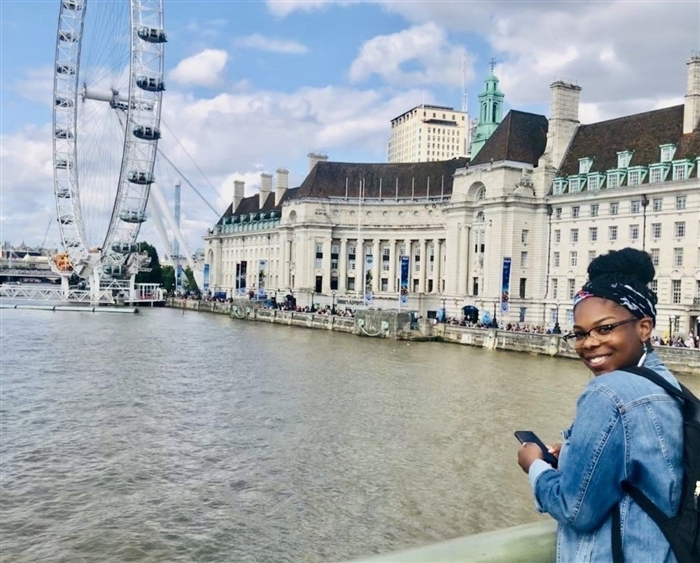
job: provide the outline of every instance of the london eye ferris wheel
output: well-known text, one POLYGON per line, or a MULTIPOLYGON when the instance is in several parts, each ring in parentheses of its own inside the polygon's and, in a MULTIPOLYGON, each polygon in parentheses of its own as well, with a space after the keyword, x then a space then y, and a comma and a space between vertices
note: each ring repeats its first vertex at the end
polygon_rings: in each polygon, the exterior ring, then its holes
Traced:
POLYGON ((61 0, 57 34, 54 71, 53 146, 54 188, 57 216, 64 248, 74 272, 82 277, 93 276, 99 285, 99 275, 119 268, 136 249, 136 241, 141 225, 146 219, 146 207, 151 186, 155 181, 154 166, 160 132, 161 99, 165 88, 163 78, 163 55, 166 36, 164 29, 162 0, 126 0, 92 1, 84 0, 61 0))

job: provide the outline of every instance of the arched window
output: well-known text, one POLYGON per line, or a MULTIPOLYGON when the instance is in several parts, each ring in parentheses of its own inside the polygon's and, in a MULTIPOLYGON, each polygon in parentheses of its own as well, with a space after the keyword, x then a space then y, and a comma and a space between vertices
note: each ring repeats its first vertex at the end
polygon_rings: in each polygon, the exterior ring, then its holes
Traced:
POLYGON ((485 198, 485 194, 486 190, 484 186, 482 186, 477 192, 476 196, 476 200, 484 200, 485 198))
POLYGON ((475 222, 481 223, 484 222, 484 213, 485 212, 481 211, 477 213, 475 222))

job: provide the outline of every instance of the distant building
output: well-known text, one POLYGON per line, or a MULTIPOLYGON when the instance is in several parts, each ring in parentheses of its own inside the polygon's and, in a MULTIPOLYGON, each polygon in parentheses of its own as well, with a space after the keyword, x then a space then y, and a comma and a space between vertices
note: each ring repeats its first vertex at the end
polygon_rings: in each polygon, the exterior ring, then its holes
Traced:
POLYGON ((388 146, 388 163, 397 163, 425 162, 446 160, 466 156, 469 144, 469 120, 468 113, 454 110, 452 107, 421 104, 391 120, 391 135, 388 146))
MULTIPOLYGON (((487 94, 479 100, 488 113, 480 125, 494 127, 472 158, 412 163, 367 164, 328 162, 324 155, 309 154, 311 171, 299 188, 288 189, 287 170, 279 170, 274 193, 271 174, 262 174, 260 194, 245 198, 243 182, 235 182, 233 203, 205 238, 212 285, 234 294, 236 289, 258 286, 263 279, 267 290, 294 294, 303 306, 311 300, 360 303, 368 287, 374 307, 397 308, 402 255, 410 259, 408 307, 428 317, 443 307, 458 317, 466 304, 497 315, 499 321, 552 326, 557 319, 564 330, 571 327, 573 316, 571 298, 585 281, 588 263, 597 255, 628 246, 648 250, 657 269, 652 286, 659 294, 657 333, 700 331, 700 56, 693 56, 689 61, 685 104, 587 125, 578 123, 580 86, 560 81, 552 83, 551 116, 545 116, 513 110, 500 120, 501 102, 495 77, 487 77, 487 94)), ((398 126, 422 123, 422 112, 443 116, 440 110, 418 106, 398 126)))

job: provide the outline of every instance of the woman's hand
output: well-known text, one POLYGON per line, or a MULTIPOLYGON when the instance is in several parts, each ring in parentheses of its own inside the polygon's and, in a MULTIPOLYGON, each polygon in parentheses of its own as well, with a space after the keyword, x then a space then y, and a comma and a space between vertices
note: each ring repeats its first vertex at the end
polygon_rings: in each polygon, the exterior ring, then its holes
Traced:
POLYGON ((542 451, 539 446, 533 443, 523 443, 518 453, 518 462, 525 473, 529 473, 529 468, 536 459, 543 459, 542 451))
POLYGON ((550 453, 555 457, 556 457, 558 460, 562 445, 563 444, 559 443, 551 446, 547 445, 548 451, 550 453))

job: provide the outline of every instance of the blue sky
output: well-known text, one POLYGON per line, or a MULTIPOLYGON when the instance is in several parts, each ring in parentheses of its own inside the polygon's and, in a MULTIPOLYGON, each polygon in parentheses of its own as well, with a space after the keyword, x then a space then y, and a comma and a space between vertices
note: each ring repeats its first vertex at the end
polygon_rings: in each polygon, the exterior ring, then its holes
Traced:
MULTIPOLYGON (((326 152, 331 160, 385 162, 390 119, 422 102, 461 106, 462 59, 466 57, 467 86, 472 114, 492 55, 505 97, 506 108, 549 114, 549 83, 558 78, 577 81, 581 88, 581 121, 592 122, 680 103, 685 92, 686 61, 692 51, 700 49, 700 4, 697 0, 649 2, 610 0, 599 2, 389 1, 184 1, 164 0, 167 38, 163 117, 172 134, 165 134, 160 146, 221 213, 231 199, 233 179, 245 179, 248 193, 254 193, 261 172, 273 173, 280 165, 291 170, 290 184, 299 185, 307 171, 306 154, 313 149, 326 152), (182 145, 195 160, 186 159, 182 145)), ((52 73, 59 1, 2 0, 0 152, 2 159, 2 241, 39 245, 54 211, 51 158, 52 73)), ((189 191, 183 188, 183 224, 191 248, 202 246, 201 236, 217 217, 189 191)), ((161 172, 161 184, 168 195, 177 173, 161 172)), ((158 236, 148 222, 141 237, 158 243, 158 236)), ((47 244, 59 245, 58 228, 50 227, 47 244)))

